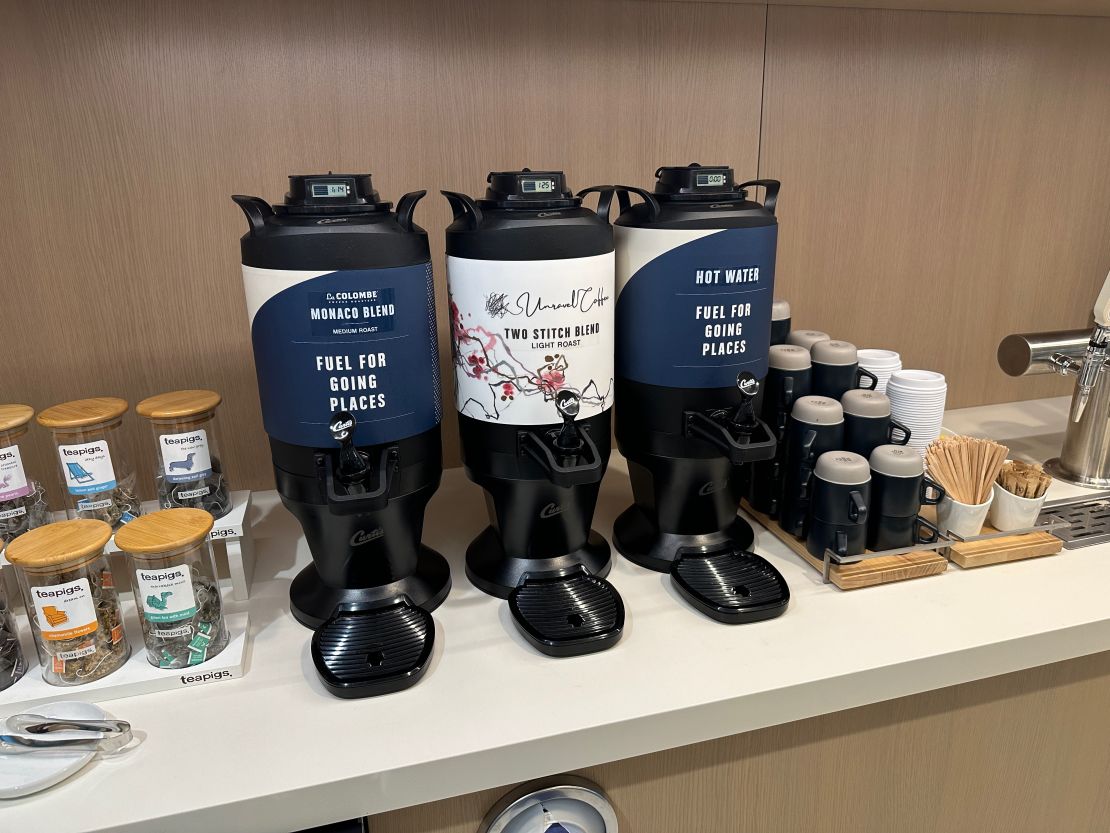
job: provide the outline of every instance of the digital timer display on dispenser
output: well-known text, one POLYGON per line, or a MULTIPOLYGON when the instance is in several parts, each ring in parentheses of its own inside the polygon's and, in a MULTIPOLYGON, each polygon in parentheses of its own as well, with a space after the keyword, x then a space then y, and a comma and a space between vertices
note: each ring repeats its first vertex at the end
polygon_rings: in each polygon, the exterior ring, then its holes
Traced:
POLYGON ((350 186, 345 183, 313 183, 311 186, 312 197, 317 198, 326 198, 347 197, 350 192, 350 186))
POLYGON ((522 180, 521 186, 523 193, 553 193, 555 190, 555 181, 551 179, 537 179, 533 180, 522 180))
POLYGON ((696 186, 701 187, 707 186, 714 187, 720 187, 726 185, 726 174, 706 173, 704 174, 697 174, 695 180, 696 186))

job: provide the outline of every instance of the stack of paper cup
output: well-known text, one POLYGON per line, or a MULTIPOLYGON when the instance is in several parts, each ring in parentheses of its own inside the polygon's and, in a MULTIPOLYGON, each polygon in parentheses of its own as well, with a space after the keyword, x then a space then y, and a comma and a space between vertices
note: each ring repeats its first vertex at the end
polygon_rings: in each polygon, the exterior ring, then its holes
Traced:
POLYGON ((877 391, 885 393, 887 384, 891 374, 902 369, 900 354, 894 351, 882 349, 859 349, 858 354, 859 366, 871 372, 878 378, 877 391))
POLYGON ((907 426, 911 432, 909 444, 923 455, 926 448, 940 436, 945 406, 947 387, 945 377, 940 373, 924 370, 898 370, 891 374, 885 392, 890 401, 892 417, 907 426))

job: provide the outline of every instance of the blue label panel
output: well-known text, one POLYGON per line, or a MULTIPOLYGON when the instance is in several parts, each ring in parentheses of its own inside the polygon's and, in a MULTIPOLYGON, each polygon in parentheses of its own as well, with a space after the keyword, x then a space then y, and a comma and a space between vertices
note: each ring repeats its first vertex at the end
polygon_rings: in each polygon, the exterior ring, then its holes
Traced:
POLYGON ((654 385, 685 388, 715 388, 735 385, 737 374, 746 370, 761 379, 766 375, 772 311, 777 225, 723 230, 673 248, 644 265, 625 283, 617 298, 617 372, 623 378, 654 385))
POLYGON ((383 269, 339 271, 308 279, 269 298, 259 309, 252 323, 252 337, 265 429, 270 436, 287 443, 315 447, 335 446, 327 426, 335 411, 350 411, 357 420, 355 444, 368 445, 391 442, 429 430, 441 420, 439 370, 431 264, 383 269))

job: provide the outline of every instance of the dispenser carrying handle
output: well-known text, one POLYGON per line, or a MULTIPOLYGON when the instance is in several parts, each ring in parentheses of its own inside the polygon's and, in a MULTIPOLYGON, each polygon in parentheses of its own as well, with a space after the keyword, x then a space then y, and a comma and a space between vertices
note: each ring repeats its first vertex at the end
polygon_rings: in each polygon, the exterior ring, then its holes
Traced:
POLYGON ((406 232, 412 232, 414 228, 413 215, 417 204, 426 194, 427 190, 420 190, 407 193, 402 196, 398 202, 396 210, 398 223, 406 232))
POLYGON ((609 186, 617 196, 619 214, 623 213, 631 208, 631 201, 630 194, 634 194, 640 197, 648 207, 648 219, 651 223, 658 219, 661 212, 661 207, 651 192, 635 186, 616 185, 609 186))
POLYGON ((773 179, 755 179, 744 182, 739 185, 740 189, 745 189, 751 186, 761 186, 765 188, 766 192, 763 205, 768 212, 774 215, 778 196, 781 186, 781 182, 773 179))
POLYGON ((607 185, 603 186, 595 186, 584 189, 578 192, 576 196, 582 198, 587 194, 597 192, 599 196, 596 212, 602 218, 609 222, 611 205, 614 193, 617 187, 612 185, 607 185))
POLYGON ((454 219, 466 217, 470 228, 476 230, 483 220, 483 213, 475 201, 469 196, 460 192, 441 190, 441 194, 447 198, 453 212, 454 219))
POLYGON ((252 233, 259 231, 264 228, 266 219, 274 214, 272 207, 262 198, 244 195, 232 195, 232 199, 242 210, 246 216, 252 233))

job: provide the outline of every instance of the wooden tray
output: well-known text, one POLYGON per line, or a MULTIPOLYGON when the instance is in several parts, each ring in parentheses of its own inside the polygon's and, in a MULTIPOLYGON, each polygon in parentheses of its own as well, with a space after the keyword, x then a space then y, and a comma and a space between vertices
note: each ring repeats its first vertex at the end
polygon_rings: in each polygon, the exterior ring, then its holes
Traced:
MULTIPOLYGON (((1048 532, 1038 531, 1022 534, 969 542, 953 543, 948 549, 948 556, 951 561, 961 567, 966 569, 1028 559, 1059 553, 1063 548, 1063 540, 1048 532)), ((921 514, 930 520, 935 522, 935 508, 923 506, 921 514)), ((998 531, 987 523, 982 530, 983 534, 994 533, 998 531)))
MULTIPOLYGON (((920 551, 907 554, 873 558, 853 564, 832 564, 830 570, 830 581, 844 591, 945 573, 948 561, 936 551, 920 551)), ((745 501, 743 510, 757 521, 819 572, 823 572, 824 562, 810 554, 806 549, 804 543, 782 530, 778 523, 762 513, 755 511, 745 501)))

